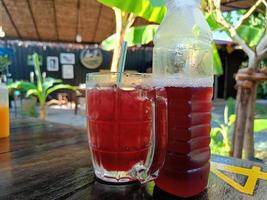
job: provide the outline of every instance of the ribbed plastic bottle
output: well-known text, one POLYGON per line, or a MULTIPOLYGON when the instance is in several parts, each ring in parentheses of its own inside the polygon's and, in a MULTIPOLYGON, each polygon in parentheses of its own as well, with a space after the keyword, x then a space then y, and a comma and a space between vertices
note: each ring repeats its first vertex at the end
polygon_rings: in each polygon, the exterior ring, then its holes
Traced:
POLYGON ((162 22, 154 39, 153 60, 153 73, 156 78, 157 84, 166 87, 168 103, 168 144, 167 151, 163 168, 160 172, 159 176, 156 180, 157 187, 171 194, 182 197, 188 197, 196 195, 204 190, 207 185, 210 168, 210 150, 209 146, 210 140, 210 136, 211 102, 213 90, 213 70, 211 42, 212 38, 210 29, 200 9, 198 0, 166 0, 168 11, 162 22))

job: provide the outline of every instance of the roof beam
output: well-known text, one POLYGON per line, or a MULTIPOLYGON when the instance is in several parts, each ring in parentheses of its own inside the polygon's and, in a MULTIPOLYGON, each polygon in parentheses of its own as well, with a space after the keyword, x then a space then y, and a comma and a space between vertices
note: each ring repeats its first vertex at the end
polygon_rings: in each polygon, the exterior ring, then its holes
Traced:
POLYGON ((239 7, 235 5, 233 5, 234 3, 241 2, 245 2, 248 0, 228 0, 230 1, 226 1, 220 4, 223 5, 221 6, 227 7, 231 9, 246 9, 250 7, 241 7, 243 6, 239 7))
POLYGON ((30 12, 30 13, 34 26, 37 36, 38 40, 41 40, 38 28, 37 29, 37 24, 33 14, 31 4, 29 0, 25 0, 27 1, 28 8, 30 12))
POLYGON ((238 7, 234 5, 226 5, 228 4, 222 6, 230 9, 248 9, 251 7, 238 7))
POLYGON ((21 33, 19 31, 11 15, 11 14, 8 9, 6 5, 4 0, 1 0, 1 2, 10 20, 12 24, 12 25, 14 28, 17 34, 19 39, 22 39, 21 33))
POLYGON ((244 0, 231 0, 223 2, 222 1, 221 5, 229 4, 238 2, 242 1, 246 1, 244 0))
POLYGON ((92 37, 92 41, 94 41, 95 42, 97 30, 98 30, 100 18, 101 16, 103 6, 101 3, 100 5, 97 17, 95 25, 95 29, 94 33, 92 37))
POLYGON ((57 42, 59 40, 58 25, 57 16, 56 7, 55 3, 56 5, 55 0, 52 0, 53 4, 53 8, 54 18, 55 27, 56 35, 57 42))

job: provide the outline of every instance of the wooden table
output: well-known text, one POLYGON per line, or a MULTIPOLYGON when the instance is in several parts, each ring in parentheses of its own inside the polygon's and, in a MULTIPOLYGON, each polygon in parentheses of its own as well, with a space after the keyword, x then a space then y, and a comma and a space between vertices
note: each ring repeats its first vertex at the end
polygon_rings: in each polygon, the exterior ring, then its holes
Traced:
MULTIPOLYGON (((154 187, 153 182, 142 186, 138 184, 122 185, 108 185, 98 181, 95 179, 92 166, 87 142, 86 131, 82 129, 75 128, 65 125, 42 122, 35 120, 24 119, 12 122, 11 135, 9 139, 0 139, 0 199, 78 199, 101 200, 105 199, 110 200, 126 200, 161 199, 165 200, 172 199, 178 199, 165 193, 154 187)), ((262 200, 267 199, 267 166, 263 164, 216 156, 213 156, 208 188, 198 196, 190 199, 203 199, 216 200, 223 199, 227 200, 236 199, 255 199, 262 200)))

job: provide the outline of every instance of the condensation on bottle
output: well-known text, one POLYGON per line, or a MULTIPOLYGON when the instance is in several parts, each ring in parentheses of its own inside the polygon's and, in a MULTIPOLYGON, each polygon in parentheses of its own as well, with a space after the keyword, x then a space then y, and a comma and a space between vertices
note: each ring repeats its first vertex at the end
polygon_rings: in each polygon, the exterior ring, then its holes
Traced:
POLYGON ((153 74, 157 76, 165 77, 163 80, 161 77, 162 84, 170 85, 170 84, 186 86, 186 85, 193 86, 197 86, 201 85, 205 86, 212 85, 213 81, 213 64, 211 43, 212 39, 212 33, 199 7, 199 0, 166 0, 167 9, 167 13, 160 25, 158 30, 154 38, 153 61, 153 74))

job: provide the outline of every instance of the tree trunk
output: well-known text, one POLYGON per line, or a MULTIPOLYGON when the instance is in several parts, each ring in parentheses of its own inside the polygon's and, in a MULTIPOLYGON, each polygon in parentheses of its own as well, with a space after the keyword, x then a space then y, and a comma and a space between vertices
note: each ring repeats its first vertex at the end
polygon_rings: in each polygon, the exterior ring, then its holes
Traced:
POLYGON ((255 110, 256 92, 257 84, 255 83, 253 83, 250 94, 248 103, 247 120, 246 118, 244 137, 244 151, 245 155, 244 158, 250 160, 254 158, 254 134, 253 130, 254 126, 254 116, 255 110))
POLYGON ((124 40, 126 31, 130 28, 133 23, 135 19, 135 16, 132 14, 125 12, 124 12, 117 8, 113 8, 114 12, 115 12, 116 26, 116 37, 115 42, 113 55, 112 60, 111 68, 111 72, 117 72, 118 68, 119 60, 120 60, 122 44, 124 40))
POLYGON ((40 104, 40 113, 39 117, 41 120, 45 120, 46 118, 47 113, 46 112, 46 104, 40 104))
POLYGON ((122 46, 122 44, 124 40, 126 30, 125 29, 121 29, 120 31, 116 33, 116 38, 114 50, 112 60, 111 68, 111 72, 117 72, 118 68, 118 66, 120 58, 122 46))
POLYGON ((242 158, 243 149, 245 150, 245 154, 244 159, 254 159, 254 136, 253 132, 254 120, 255 106, 256 96, 257 82, 253 78, 257 69, 259 62, 256 55, 251 57, 249 57, 249 64, 248 68, 238 70, 237 79, 238 91, 236 101, 237 99, 236 119, 233 136, 232 141, 232 155, 238 158, 242 158), (248 78, 240 78, 243 73, 248 78))
MULTIPOLYGON (((234 124, 234 129, 232 134, 231 147, 229 154, 229 155, 233 157, 235 144, 235 140, 237 129, 237 118, 234 124)), ((240 107, 240 96, 241 90, 240 86, 237 86, 236 84, 235 89, 237 90, 236 101, 235 110, 235 114, 237 115, 239 107, 240 107)))
MULTIPOLYGON (((227 30, 234 43, 236 43, 240 45, 249 58, 248 63, 248 68, 242 69, 238 72, 236 79, 238 86, 237 90, 238 90, 236 101, 236 118, 232 140, 231 150, 230 154, 241 159, 242 155, 243 145, 245 146, 245 157, 251 159, 254 155, 254 146, 253 131, 254 117, 256 94, 257 82, 264 81, 252 76, 257 72, 260 61, 267 57, 267 34, 264 34, 260 40, 255 48, 250 47, 237 31, 237 30, 253 13, 263 2, 262 0, 257 0, 254 5, 249 8, 244 15, 240 17, 240 18, 234 26, 226 20, 221 9, 221 0, 216 1, 215 0, 209 1, 208 5, 210 13, 214 11, 214 6, 216 15, 215 20, 227 30), (243 77, 238 75, 240 73, 245 73, 243 77)), ((266 29, 266 25, 264 28, 266 29)))
POLYGON ((237 110, 236 116, 235 127, 235 131, 233 134, 232 149, 232 153, 233 157, 240 158, 242 158, 242 152, 243 146, 245 125, 247 113, 247 108, 249 96, 249 89, 241 87, 243 86, 239 84, 238 88, 237 99, 236 97, 237 103, 237 107, 236 112, 237 110))

